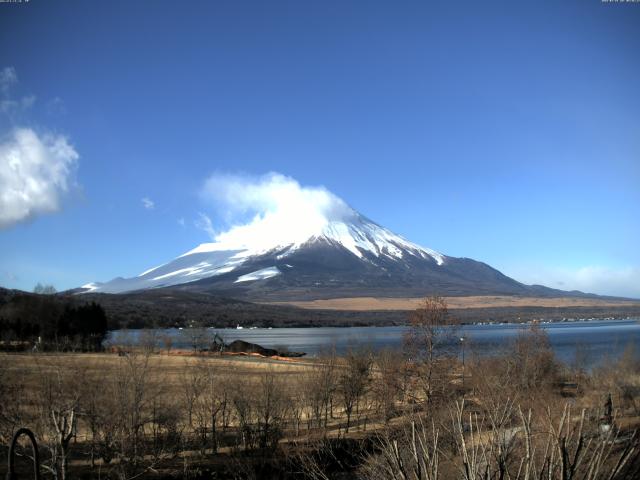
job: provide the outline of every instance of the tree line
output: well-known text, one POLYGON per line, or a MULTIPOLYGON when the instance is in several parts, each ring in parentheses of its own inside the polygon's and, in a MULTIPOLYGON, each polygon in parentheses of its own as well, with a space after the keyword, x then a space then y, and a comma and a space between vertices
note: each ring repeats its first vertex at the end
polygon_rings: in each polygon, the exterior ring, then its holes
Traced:
POLYGON ((30 294, 24 293, 15 295, 0 306, 0 348, 4 350, 18 350, 29 349, 52 350, 100 351, 108 329, 107 319, 104 309, 96 303, 82 303, 77 300, 74 301, 67 297, 60 297, 50 294, 30 294))

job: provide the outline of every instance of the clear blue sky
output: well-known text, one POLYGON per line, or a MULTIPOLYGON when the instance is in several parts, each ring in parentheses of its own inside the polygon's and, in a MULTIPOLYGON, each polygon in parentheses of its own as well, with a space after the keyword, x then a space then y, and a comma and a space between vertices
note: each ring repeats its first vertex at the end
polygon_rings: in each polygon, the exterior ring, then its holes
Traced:
POLYGON ((51 168, 40 165, 56 153, 55 139, 71 150, 54 157, 66 167, 66 188, 58 182, 48 192, 54 205, 34 208, 25 216, 6 221, 0 232, 0 286, 31 290, 38 280, 62 289, 121 276, 132 276, 187 251, 209 237, 194 224, 200 212, 211 212, 198 193, 211 173, 285 174, 305 185, 323 185, 368 217, 417 243, 445 253, 484 261, 523 282, 640 297, 640 4, 602 3, 598 0, 512 2, 238 1, 79 1, 33 0, 22 4, 0 3, 0 57, 2 108, 0 123, 0 173, 19 143, 23 155, 39 141, 45 150, 31 169, 47 181, 51 168), (18 132, 32 132, 36 140, 20 144, 18 132), (152 200, 154 208, 145 208, 142 198, 152 200))

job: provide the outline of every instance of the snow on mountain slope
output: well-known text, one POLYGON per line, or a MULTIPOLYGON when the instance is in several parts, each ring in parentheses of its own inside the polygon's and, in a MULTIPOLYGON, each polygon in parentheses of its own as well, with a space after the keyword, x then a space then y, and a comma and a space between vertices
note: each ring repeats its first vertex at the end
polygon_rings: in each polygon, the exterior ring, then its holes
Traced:
POLYGON ((433 258, 438 265, 443 265, 445 257, 441 254, 431 249, 421 247, 408 241, 358 214, 351 223, 339 222, 331 222, 324 228, 321 236, 326 239, 335 241, 358 257, 362 257, 363 252, 368 252, 377 257, 383 255, 400 258, 407 254, 417 256, 433 258))
POLYGON ((235 250, 239 252, 237 258, 243 258, 259 255, 275 250, 286 249, 287 253, 291 253, 310 241, 320 239, 329 240, 335 242, 348 250, 361 259, 363 251, 371 253, 376 256, 384 255, 402 258, 403 252, 423 257, 430 256, 439 264, 444 263, 444 256, 436 251, 416 245, 367 219, 353 210, 346 221, 325 221, 315 231, 306 229, 306 235, 301 235, 298 231, 289 229, 278 231, 279 235, 265 238, 260 235, 238 238, 226 238, 222 237, 220 241, 212 243, 205 243, 184 254, 179 258, 199 253, 207 253, 221 251, 235 250))
POLYGON ((246 274, 238 277, 238 279, 233 283, 238 283, 250 281, 260 280, 270 278, 280 274, 280 270, 276 267, 269 267, 263 269, 246 274))
MULTIPOLYGON (((445 256, 433 250, 416 245, 369 220, 350 208, 342 212, 340 220, 317 218, 298 229, 289 227, 269 231, 269 235, 251 234, 246 231, 231 231, 218 237, 216 242, 202 244, 167 263, 148 270, 133 278, 117 278, 107 283, 92 283, 84 286, 87 292, 121 293, 129 291, 177 285, 232 273, 264 256, 273 255, 279 261, 313 244, 325 243, 347 251, 362 262, 375 263, 377 258, 387 261, 401 261, 411 257, 431 261, 440 266, 446 262, 445 256)), ((252 282, 271 278, 281 273, 274 265, 247 273, 241 272, 232 280, 236 283, 252 282)))

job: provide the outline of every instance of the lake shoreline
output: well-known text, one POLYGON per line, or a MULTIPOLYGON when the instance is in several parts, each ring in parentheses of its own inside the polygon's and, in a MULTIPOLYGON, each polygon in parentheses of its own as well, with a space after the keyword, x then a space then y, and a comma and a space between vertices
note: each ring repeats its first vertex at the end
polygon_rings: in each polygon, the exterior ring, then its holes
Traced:
MULTIPOLYGON (((352 327, 303 327, 222 329, 218 328, 177 328, 150 330, 126 330, 110 331, 107 344, 139 345, 151 342, 158 348, 190 349, 206 349, 214 335, 226 342, 241 340, 277 350, 303 352, 312 357, 328 349, 334 349, 340 354, 352 349, 366 348, 375 351, 400 349, 409 326, 400 326, 352 327)), ((588 319, 569 321, 530 323, 521 322, 459 325, 448 334, 450 347, 482 355, 490 355, 507 347, 531 326, 536 325, 546 332, 552 347, 561 361, 569 364, 578 352, 591 357, 591 362, 595 364, 609 358, 618 358, 629 344, 640 347, 640 316, 616 320, 588 319)))

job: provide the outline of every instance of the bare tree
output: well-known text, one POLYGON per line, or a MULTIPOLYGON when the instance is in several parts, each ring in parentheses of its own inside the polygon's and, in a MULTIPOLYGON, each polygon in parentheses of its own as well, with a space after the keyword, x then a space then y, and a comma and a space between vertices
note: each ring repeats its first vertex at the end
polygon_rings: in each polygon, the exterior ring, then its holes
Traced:
POLYGON ((317 364, 303 377, 305 396, 305 400, 308 411, 307 415, 308 423, 308 428, 314 421, 317 428, 327 427, 329 417, 332 412, 333 399, 336 393, 337 387, 337 359, 333 349, 319 357, 317 364))
POLYGON ((286 415, 288 403, 284 383, 278 379, 274 372, 269 369, 261 375, 255 398, 255 409, 260 430, 260 447, 263 448, 276 445, 282 433, 281 427, 286 415))
POLYGON ((0 444, 7 445, 10 443, 13 434, 23 421, 24 422, 25 414, 23 407, 24 403, 21 399, 25 392, 25 387, 23 381, 13 372, 7 369, 0 368, 0 444))
POLYGON ((370 381, 372 361, 369 352, 363 351, 349 351, 345 358, 345 364, 340 373, 338 378, 340 395, 347 420, 344 432, 348 433, 351 423, 352 416, 355 407, 357 411, 361 397, 365 394, 369 386, 370 381))
POLYGON ((254 437, 253 423, 255 416, 253 394, 254 396, 253 386, 245 380, 238 377, 232 377, 231 400, 237 422, 240 435, 240 443, 246 451, 253 447, 254 437))
POLYGON ((296 437, 300 436, 301 425, 303 417, 305 413, 305 400, 304 381, 299 381, 298 377, 287 386, 289 393, 288 397, 289 407, 295 430, 295 435, 296 437))
POLYGON ((139 476, 153 467, 161 456, 157 449, 164 450, 167 446, 165 442, 160 442, 149 445, 147 441, 147 429, 157 427, 154 423, 160 422, 157 412, 166 409, 162 396, 164 382, 160 372, 154 372, 151 367, 149 351, 142 354, 127 354, 117 358, 118 362, 103 381, 104 401, 101 408, 104 413, 100 415, 98 429, 103 442, 102 456, 105 460, 113 458, 118 459, 113 468, 120 479, 129 479, 139 476))
POLYGON ((206 330, 202 328, 184 328, 181 332, 183 338, 186 343, 193 349, 194 353, 198 353, 205 349, 208 345, 208 335, 206 330))
POLYGON ((180 376, 179 381, 181 386, 180 391, 183 407, 187 414, 187 423, 189 428, 193 428, 194 423, 193 419, 197 401, 203 393, 206 384, 205 371, 200 364, 195 364, 189 359, 185 359, 184 364, 185 370, 185 374, 180 376))
POLYGON ((52 285, 48 284, 43 285, 39 281, 34 288, 33 292, 37 294, 48 295, 52 295, 56 293, 58 293, 57 292, 56 288, 52 285))
POLYGON ((404 361, 396 352, 389 350, 381 350, 376 357, 376 367, 373 378, 372 388, 376 404, 376 410, 381 413, 386 424, 396 414, 397 404, 402 394, 404 376, 403 371, 405 366, 404 361))
POLYGON ((65 480, 68 476, 68 459, 70 451, 71 441, 76 433, 77 417, 85 369, 74 363, 61 365, 61 360, 65 357, 54 357, 52 361, 39 360, 38 365, 38 384, 39 391, 35 392, 39 408, 39 436, 41 443, 47 450, 48 456, 42 466, 57 479, 65 480))
POLYGON ((143 329, 139 334, 138 342, 139 344, 145 352, 155 353, 157 347, 159 342, 157 329, 143 329))
POLYGON ((416 378, 420 386, 424 399, 429 405, 433 400, 434 394, 439 390, 444 390, 448 379, 446 366, 450 365, 445 358, 447 339, 454 336, 453 330, 444 327, 453 325, 453 321, 449 316, 446 301, 441 297, 435 296, 425 298, 419 307, 410 316, 410 327, 404 339, 404 345, 410 362, 413 366, 416 378))
POLYGON ((231 418, 232 414, 231 401, 233 383, 229 374, 218 374, 218 396, 220 403, 220 410, 221 424, 223 432, 226 432, 230 426, 231 418))
POLYGON ((520 332, 506 358, 510 370, 513 374, 513 386, 522 392, 541 392, 548 389, 553 383, 557 382, 559 369, 556 359, 547 334, 542 328, 534 324, 528 329, 520 332))
POLYGON ((195 399, 195 409, 198 427, 201 437, 201 448, 204 450, 209 445, 214 453, 218 450, 218 437, 217 426, 221 413, 226 406, 227 396, 223 379, 214 365, 209 359, 203 358, 199 362, 194 368, 197 370, 194 379, 197 379, 197 383, 194 387, 195 399), (210 432, 210 441, 208 441, 208 432, 210 432))
POLYGON ((161 340, 165 350, 166 350, 167 355, 170 354, 171 349, 173 345, 173 338, 170 334, 166 334, 162 336, 161 340))
POLYGON ((569 406, 554 410, 550 407, 546 415, 536 416, 532 410, 524 411, 511 402, 504 403, 498 410, 482 412, 468 410, 462 400, 451 407, 449 427, 415 417, 398 433, 386 431, 379 437, 378 452, 368 456, 364 464, 363 472, 365 478, 373 480, 432 480, 448 478, 458 478, 466 480, 531 480, 535 479, 566 480, 582 479, 591 480, 622 478, 637 478, 638 442, 635 433, 626 437, 614 428, 603 431, 588 423, 584 409, 579 416, 573 415, 569 406), (445 432, 453 443, 452 448, 445 447, 445 432))
POLYGON ((361 474, 367 480, 435 480, 446 477, 441 475, 440 464, 440 432, 433 422, 427 425, 421 417, 414 417, 407 427, 397 434, 387 430, 377 437, 379 454, 369 455, 364 462, 361 474))

